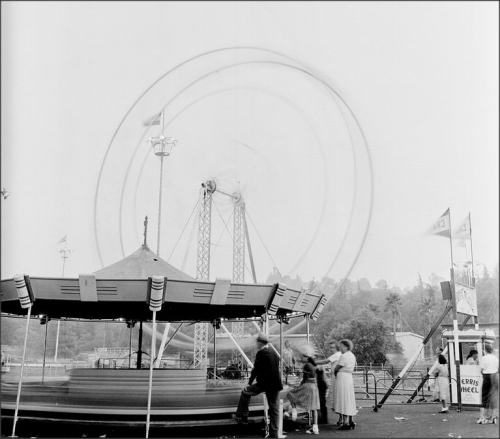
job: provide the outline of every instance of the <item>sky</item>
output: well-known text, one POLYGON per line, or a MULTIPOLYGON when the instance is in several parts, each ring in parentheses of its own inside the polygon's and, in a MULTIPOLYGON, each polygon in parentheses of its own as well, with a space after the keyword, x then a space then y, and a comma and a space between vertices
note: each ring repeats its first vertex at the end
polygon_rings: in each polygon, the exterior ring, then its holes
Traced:
MULTIPOLYGON (((243 196, 258 282, 264 282, 275 266, 281 274, 319 280, 325 276, 355 280, 368 277, 373 286, 380 278, 403 289, 436 275, 448 280, 452 253, 455 264, 471 259, 470 240, 465 248, 455 241, 425 233, 449 207, 452 230, 470 214, 472 226, 472 254, 477 270, 496 268, 499 258, 498 2, 1 2, 1 73, 2 77, 1 184, 11 195, 1 201, 1 278, 8 279, 19 273, 50 278, 94 272, 134 252, 143 243, 144 219, 148 215, 147 245, 157 252, 160 164, 146 139, 163 134, 178 140, 170 156, 163 161, 160 257, 189 274, 196 277, 197 204, 202 181, 215 178, 220 191, 243 196), (161 126, 144 127, 143 121, 165 109, 161 126), (64 263, 59 250, 65 246, 73 251, 64 263)), ((233 201, 219 191, 213 197, 210 278, 232 276, 233 201)), ((251 282, 249 256, 247 252, 245 280, 251 282)))

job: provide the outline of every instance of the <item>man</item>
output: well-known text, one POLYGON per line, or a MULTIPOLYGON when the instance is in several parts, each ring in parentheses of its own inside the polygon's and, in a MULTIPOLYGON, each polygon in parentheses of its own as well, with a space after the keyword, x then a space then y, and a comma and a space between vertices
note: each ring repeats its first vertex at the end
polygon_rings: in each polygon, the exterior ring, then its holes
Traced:
POLYGON ((255 358, 254 366, 251 372, 248 385, 244 387, 241 393, 236 413, 232 415, 233 419, 242 424, 248 424, 249 402, 251 397, 259 394, 265 392, 269 407, 270 426, 269 431, 269 436, 273 438, 278 438, 279 400, 279 394, 283 387, 279 366, 279 358, 275 351, 269 347, 267 334, 259 333, 256 340, 258 351, 255 358), (252 384, 256 379, 256 385, 252 384))

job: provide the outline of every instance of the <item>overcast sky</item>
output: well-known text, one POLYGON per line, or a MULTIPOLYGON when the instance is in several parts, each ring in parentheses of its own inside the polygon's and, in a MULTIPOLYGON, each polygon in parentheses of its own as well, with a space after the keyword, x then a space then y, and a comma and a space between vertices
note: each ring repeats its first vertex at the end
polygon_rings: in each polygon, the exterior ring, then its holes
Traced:
MULTIPOLYGON (((420 272, 425 282, 434 273, 449 280, 450 240, 424 233, 450 207, 452 229, 471 213, 474 260, 492 270, 499 262, 498 2, 18 2, 1 2, 2 85, 1 184, 12 194, 1 202, 2 280, 20 272, 33 276, 61 276, 60 239, 67 234, 67 246, 73 250, 65 266, 65 277, 96 271, 135 251, 143 241, 143 218, 148 215, 148 245, 156 253, 158 209, 159 163, 146 139, 159 134, 160 127, 145 128, 140 122, 165 108, 166 134, 179 140, 171 156, 164 160, 160 256, 192 276, 196 275, 196 229, 192 222, 201 182, 212 177, 229 193, 239 191, 245 200, 258 281, 264 281, 275 265, 282 274, 299 275, 305 280, 348 276, 352 281, 366 276, 374 284, 381 279, 401 288, 415 285, 420 272), (351 110, 360 127, 345 119, 351 110)), ((226 196, 214 195, 211 278, 231 276, 232 203, 226 196)), ((470 260, 470 251, 453 244, 454 262, 470 260)))

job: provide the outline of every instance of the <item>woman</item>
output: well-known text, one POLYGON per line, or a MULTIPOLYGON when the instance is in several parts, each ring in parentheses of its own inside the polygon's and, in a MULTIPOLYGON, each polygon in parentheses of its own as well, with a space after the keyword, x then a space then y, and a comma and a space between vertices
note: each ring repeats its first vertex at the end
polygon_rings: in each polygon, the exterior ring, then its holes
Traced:
MULTIPOLYGON (((336 377, 334 373, 334 370, 341 355, 340 348, 340 344, 337 340, 332 340, 328 343, 332 353, 327 359, 321 360, 316 360, 316 364, 319 365, 331 363, 331 374, 330 383, 327 396, 326 397, 326 407, 331 408, 335 413, 335 406, 336 384, 336 377)), ((343 422, 341 414, 338 421, 337 425, 341 426, 343 422)))
POLYGON ((336 377, 335 411, 342 416, 343 423, 339 430, 346 430, 355 429, 356 424, 354 423, 352 418, 357 414, 355 397, 354 384, 352 374, 355 368, 356 362, 356 358, 352 352, 353 344, 350 340, 345 339, 340 341, 340 347, 342 354, 334 370, 334 374, 336 377))
POLYGON ((484 346, 485 355, 480 359, 479 365, 483 378, 482 389, 481 393, 482 399, 482 406, 480 409, 480 417, 477 421, 478 424, 497 424, 497 418, 496 413, 498 409, 498 395, 499 387, 498 382, 499 360, 493 353, 493 346, 487 342, 484 346))
POLYGON ((438 413, 448 413, 449 409, 446 402, 449 398, 449 376, 446 357, 443 355, 438 355, 438 365, 435 369, 433 373, 436 381, 436 387, 438 388, 437 397, 442 403, 442 408, 438 413))
POLYGON ((305 409, 312 411, 313 417, 313 427, 305 432, 309 434, 319 434, 318 421, 318 416, 317 412, 320 408, 319 394, 316 379, 316 364, 314 358, 314 348, 309 345, 305 345, 300 350, 302 363, 304 363, 302 380, 299 386, 290 390, 286 396, 290 401, 292 408, 292 413, 291 417, 294 422, 297 418, 297 411, 296 407, 299 406, 305 409))
POLYGON ((469 353, 466 359, 465 364, 466 365, 477 365, 479 364, 478 357, 478 351, 473 349, 469 352, 469 353))

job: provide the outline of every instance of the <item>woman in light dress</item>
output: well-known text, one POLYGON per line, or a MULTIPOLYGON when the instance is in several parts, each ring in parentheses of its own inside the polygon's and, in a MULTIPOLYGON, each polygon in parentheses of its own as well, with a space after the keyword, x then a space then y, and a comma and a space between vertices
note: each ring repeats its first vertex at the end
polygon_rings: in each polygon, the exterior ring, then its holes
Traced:
MULTIPOLYGON (((326 398, 326 407, 330 408, 335 412, 336 383, 336 377, 334 371, 338 361, 342 354, 340 350, 340 344, 337 340, 332 340, 328 343, 332 353, 327 359, 321 360, 316 360, 316 365, 321 365, 331 363, 331 374, 330 383, 328 391, 326 398)), ((337 425, 341 426, 343 422, 342 415, 340 415, 338 420, 337 425)))
POLYGON ((355 368, 356 362, 356 358, 352 352, 353 344, 351 340, 344 339, 340 341, 340 347, 342 354, 335 367, 334 372, 336 379, 336 390, 334 407, 336 412, 342 415, 343 423, 339 430, 346 430, 355 429, 356 424, 353 421, 353 416, 357 415, 354 384, 352 374, 355 368))
POLYGON ((447 402, 449 399, 449 374, 448 370, 446 357, 441 354, 438 357, 438 364, 433 373, 436 383, 437 390, 436 397, 440 400, 442 404, 442 408, 438 413, 448 413, 449 409, 448 410, 447 402))

